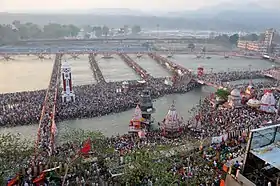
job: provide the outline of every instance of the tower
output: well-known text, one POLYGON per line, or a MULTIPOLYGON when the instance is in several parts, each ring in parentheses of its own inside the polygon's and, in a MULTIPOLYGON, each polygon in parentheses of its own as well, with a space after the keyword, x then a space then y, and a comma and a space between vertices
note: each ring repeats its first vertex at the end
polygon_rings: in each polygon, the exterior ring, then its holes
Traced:
POLYGON ((73 91, 72 83, 72 79, 71 68, 68 62, 66 61, 62 64, 61 69, 62 79, 63 83, 62 100, 64 102, 74 102, 75 100, 75 95, 73 91))
POLYGON ((146 125, 148 128, 153 122, 153 120, 151 116, 155 111, 155 107, 154 109, 153 104, 151 97, 150 92, 151 91, 145 90, 141 93, 140 102, 140 108, 142 112, 142 117, 144 121, 142 123, 146 125))

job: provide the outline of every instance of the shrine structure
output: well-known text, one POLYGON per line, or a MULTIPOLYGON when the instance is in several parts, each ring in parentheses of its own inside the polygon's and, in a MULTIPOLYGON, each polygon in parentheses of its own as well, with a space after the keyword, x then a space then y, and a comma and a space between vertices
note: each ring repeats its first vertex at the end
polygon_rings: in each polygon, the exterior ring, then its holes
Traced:
POLYGON ((162 131, 163 135, 163 136, 170 137, 177 137, 181 135, 182 131, 183 118, 179 116, 179 115, 176 110, 174 102, 173 103, 170 108, 167 114, 164 119, 160 124, 160 127, 162 131))
POLYGON ((73 89, 72 79, 71 68, 68 62, 66 60, 61 66, 62 81, 63 83, 62 100, 64 102, 74 102, 75 100, 75 95, 73 89))

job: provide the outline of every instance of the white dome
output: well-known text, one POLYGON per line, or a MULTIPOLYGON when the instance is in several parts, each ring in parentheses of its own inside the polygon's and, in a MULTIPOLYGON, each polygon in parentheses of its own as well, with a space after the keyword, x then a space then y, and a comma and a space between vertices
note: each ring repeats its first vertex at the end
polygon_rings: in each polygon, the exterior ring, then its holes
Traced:
POLYGON ((272 92, 268 92, 264 94, 261 99, 261 104, 269 105, 272 106, 273 104, 273 107, 276 103, 276 100, 272 92))
POLYGON ((174 104, 173 103, 167 114, 163 123, 164 123, 164 126, 166 130, 174 129, 173 130, 179 129, 180 125, 181 127, 182 121, 175 108, 174 104))
POLYGON ((253 107, 259 107, 261 103, 259 100, 255 99, 250 99, 247 103, 248 106, 253 107))
POLYGON ((230 94, 231 94, 231 96, 237 97, 241 97, 240 91, 237 89, 233 89, 230 94))
POLYGON ((275 110, 276 100, 272 92, 270 91, 269 91, 267 92, 262 96, 261 100, 261 104, 260 109, 263 111, 271 113, 275 112, 276 108, 275 110))

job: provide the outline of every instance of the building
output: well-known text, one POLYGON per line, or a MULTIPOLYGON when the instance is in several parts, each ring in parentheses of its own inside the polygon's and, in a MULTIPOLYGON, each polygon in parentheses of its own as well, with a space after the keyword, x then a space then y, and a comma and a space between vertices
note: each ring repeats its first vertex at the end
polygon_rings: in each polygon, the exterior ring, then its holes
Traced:
POLYGON ((256 185, 261 185, 265 186, 268 185, 275 186, 279 185, 280 181, 280 157, 279 159, 280 153, 280 124, 275 124, 277 125, 273 125, 256 129, 250 131, 248 142, 245 155, 245 160, 243 168, 241 171, 242 175, 256 185))
POLYGON ((272 52, 271 48, 272 50, 272 45, 274 42, 273 43, 274 39, 273 41, 276 31, 276 30, 272 28, 271 28, 267 30, 266 30, 264 34, 264 38, 262 42, 261 51, 263 53, 270 53, 272 52))
POLYGON ((243 50, 250 51, 260 52, 261 47, 261 43, 257 42, 258 41, 253 41, 239 40, 238 43, 237 47, 243 50))
POLYGON ((264 37, 259 41, 255 41, 239 40, 237 46, 239 48, 243 50, 248 51, 258 52, 262 54, 271 54, 271 53, 275 54, 279 53, 280 49, 280 46, 275 43, 277 42, 274 41, 276 33, 276 30, 272 28, 269 29, 264 32, 264 37))

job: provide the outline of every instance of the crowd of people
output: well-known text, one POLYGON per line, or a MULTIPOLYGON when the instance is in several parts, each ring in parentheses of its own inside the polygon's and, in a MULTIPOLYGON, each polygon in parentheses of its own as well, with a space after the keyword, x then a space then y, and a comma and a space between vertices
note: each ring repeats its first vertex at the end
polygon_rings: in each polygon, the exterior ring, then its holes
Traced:
MULTIPOLYGON (((135 107, 138 99, 139 92, 144 88, 142 84, 135 81, 130 81, 130 87, 129 91, 125 91, 119 92, 118 89, 122 88, 122 82, 112 82, 104 84, 100 84, 76 86, 74 88, 77 102, 64 105, 59 98, 56 105, 57 111, 56 120, 60 121, 67 119, 102 116, 114 112, 120 112, 135 107)), ((34 124, 39 122, 44 100, 45 100, 46 90, 39 90, 37 91, 18 92, 14 93, 0 94, 0 101, 1 105, 0 110, 0 126, 10 126, 34 124)), ((165 84, 163 78, 151 78, 144 86, 150 88, 153 99, 167 94, 187 92, 200 85, 196 82, 192 80, 188 85, 182 84, 175 87, 175 88, 165 84)), ((257 78, 264 76, 258 71, 253 71, 249 72, 243 71, 233 71, 235 72, 207 74, 203 75, 200 79, 217 84, 224 82, 242 79, 257 78)), ((53 76, 51 82, 55 83, 57 76, 53 76)), ((58 92, 63 91, 59 87, 58 92)), ((52 95, 50 91, 49 95, 52 95)))
MULTIPOLYGON (((166 170, 167 174, 179 176, 179 181, 187 182, 191 181, 197 185, 210 185, 219 181, 222 173, 217 167, 240 155, 244 149, 242 143, 246 142, 243 135, 234 135, 218 144, 213 144, 209 147, 202 147, 199 152, 197 141, 208 137, 217 136, 234 131, 242 131, 261 126, 266 121, 273 120, 275 115, 262 112, 246 107, 235 109, 228 108, 223 110, 213 108, 210 102, 210 98, 206 98, 190 112, 198 112, 200 125, 194 129, 188 127, 196 121, 190 119, 183 128, 182 135, 177 139, 168 139, 162 136, 161 131, 155 131, 147 132, 145 138, 141 139, 137 136, 125 135, 97 140, 91 143, 96 149, 90 149, 95 152, 91 152, 80 158, 89 160, 74 162, 69 171, 67 167, 72 160, 76 158, 82 145, 75 142, 66 142, 56 146, 51 154, 37 154, 28 162, 22 162, 24 169, 19 173, 21 177, 20 181, 26 185, 32 185, 42 172, 39 167, 35 172, 34 167, 47 165, 51 168, 60 165, 56 172, 57 176, 44 177, 41 181, 48 184, 55 182, 60 186, 64 180, 66 185, 80 184, 85 185, 91 185, 112 180, 107 162, 118 161, 124 156, 141 149, 156 149, 162 146, 181 149, 178 151, 192 151, 185 158, 175 153, 170 155, 172 161, 170 169, 166 170), (56 163, 50 161, 49 155, 53 155, 56 163), (107 149, 107 151, 101 153, 99 149, 107 149), (181 148, 187 144, 187 149, 181 148)), ((73 103, 65 103, 53 96, 60 92, 59 84, 61 59, 57 56, 54 66, 48 90, 6 94, 0 95, 1 108, 0 109, 0 125, 32 124, 40 121, 40 135, 42 139, 39 143, 40 147, 47 147, 51 137, 49 133, 54 115, 57 121, 105 115, 114 112, 120 112, 135 107, 138 102, 139 94, 142 90, 149 87, 152 97, 156 98, 167 94, 187 92, 200 85, 193 81, 186 85, 172 86, 164 84, 164 78, 152 78, 143 85, 137 81, 129 81, 129 90, 116 91, 122 87, 122 82, 116 82, 78 86, 74 87, 77 100, 73 103), (57 110, 53 113, 54 106, 57 110), (40 118, 41 113, 44 117, 40 118)), ((200 79, 216 84, 236 80, 264 77, 260 71, 236 71, 232 72, 201 75, 200 79)), ((155 182, 160 179, 151 175, 141 175, 141 183, 155 182)), ((262 88, 277 82, 256 84, 256 91, 261 92, 258 96, 262 95, 262 88)), ((276 98, 280 97, 275 91, 276 98)), ((119 167, 123 163, 117 163, 119 167)))

